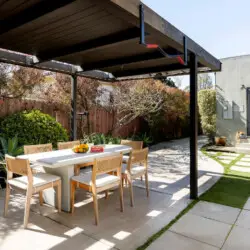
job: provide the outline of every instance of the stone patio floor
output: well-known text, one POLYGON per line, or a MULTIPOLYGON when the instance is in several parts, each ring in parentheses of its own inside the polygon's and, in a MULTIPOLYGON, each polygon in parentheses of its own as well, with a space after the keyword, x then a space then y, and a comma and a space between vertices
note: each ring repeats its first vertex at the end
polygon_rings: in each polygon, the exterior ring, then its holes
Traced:
MULTIPOLYGON (((0 217, 0 250, 10 250, 14 249, 23 250, 44 250, 85 249, 89 250, 100 249, 135 249, 142 244, 152 235, 157 232, 166 225, 180 213, 191 201, 189 199, 189 146, 188 139, 183 139, 170 142, 161 143, 152 147, 149 156, 149 165, 150 197, 146 199, 146 193, 144 187, 144 183, 139 180, 135 181, 134 193, 135 207, 131 208, 129 204, 129 197, 127 187, 124 191, 125 209, 124 213, 120 213, 119 208, 119 196, 117 190, 110 192, 110 198, 105 200, 101 194, 99 197, 99 204, 100 222, 99 226, 94 226, 93 206, 92 199, 90 195, 82 190, 77 190, 76 197, 75 211, 74 215, 63 212, 59 213, 53 208, 46 206, 39 206, 37 197, 34 197, 30 216, 30 223, 28 229, 24 230, 22 226, 24 203, 25 198, 24 194, 13 192, 11 198, 9 213, 7 218, 0 217)), ((223 170, 221 165, 199 152, 199 193, 201 194, 213 185, 220 177, 223 170)), ((0 212, 2 215, 4 203, 4 191, 0 195, 0 212)), ((153 248, 156 249, 181 249, 183 248, 173 247, 169 243, 163 248, 153 248)), ((221 229, 222 234, 231 225, 224 223, 221 229)), ((202 137, 199 140, 199 145, 206 143, 206 138, 202 137)), ((188 222, 191 219, 186 216, 182 217, 188 222)), ((215 238, 215 244, 221 243, 219 239, 215 238)), ((178 237, 173 229, 170 233, 178 237)), ((176 226, 176 232, 181 227, 176 226)), ((193 216, 198 216, 194 214, 190 214, 193 216)))
POLYGON ((186 214, 177 221, 171 228, 155 241, 146 249, 150 250, 163 249, 188 250, 214 250, 218 249, 227 250, 250 250, 250 199, 249 199, 243 209, 234 208, 218 204, 200 201, 186 214))

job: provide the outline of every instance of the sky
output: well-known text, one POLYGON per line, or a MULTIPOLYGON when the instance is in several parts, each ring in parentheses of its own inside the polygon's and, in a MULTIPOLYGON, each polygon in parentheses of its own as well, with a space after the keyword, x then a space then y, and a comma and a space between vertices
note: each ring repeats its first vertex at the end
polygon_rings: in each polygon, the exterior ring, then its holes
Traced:
MULTIPOLYGON (((250 54, 250 34, 249 30, 250 26, 250 0, 168 0, 143 0, 143 2, 163 17, 169 22, 179 29, 195 41, 210 53, 219 59, 222 58, 247 54, 250 54)), ((187 82, 185 78, 183 82, 187 82)))

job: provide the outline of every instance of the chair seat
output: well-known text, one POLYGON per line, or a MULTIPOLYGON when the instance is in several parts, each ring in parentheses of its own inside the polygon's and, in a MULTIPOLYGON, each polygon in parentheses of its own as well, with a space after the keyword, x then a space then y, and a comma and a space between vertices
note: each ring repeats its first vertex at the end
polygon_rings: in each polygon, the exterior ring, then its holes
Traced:
MULTIPOLYGON (((114 183, 120 180, 119 177, 112 175, 106 174, 96 175, 96 187, 102 187, 106 185, 114 183)), ((80 183, 90 186, 92 185, 92 171, 81 175, 72 177, 72 181, 73 180, 80 183)))
MULTIPOLYGON (((49 183, 60 180, 61 178, 58 176, 45 173, 40 173, 40 172, 38 173, 33 175, 33 187, 37 187, 42 186, 49 183)), ((18 188, 26 190, 28 185, 28 180, 27 176, 23 176, 15 178, 8 180, 8 182, 9 184, 18 188)))
POLYGON ((88 173, 92 173, 92 167, 83 167, 85 168, 81 168, 80 171, 80 175, 84 175, 88 173))
POLYGON ((127 163, 129 159, 129 155, 123 155, 123 159, 122 157, 123 161, 123 163, 127 163))
MULTIPOLYGON (((144 166, 134 165, 136 166, 132 166, 131 169, 131 174, 134 175, 145 172, 145 170, 146 170, 144 166)), ((127 164, 122 164, 122 172, 123 174, 127 173, 127 164)))

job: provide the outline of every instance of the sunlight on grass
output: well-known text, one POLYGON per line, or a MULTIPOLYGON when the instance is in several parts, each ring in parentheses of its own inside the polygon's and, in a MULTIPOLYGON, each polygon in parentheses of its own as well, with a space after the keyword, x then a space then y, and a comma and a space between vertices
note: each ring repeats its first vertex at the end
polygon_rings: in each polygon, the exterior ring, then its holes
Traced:
POLYGON ((213 187, 200 197, 201 200, 212 202, 233 207, 239 208, 243 208, 243 207, 250 195, 250 173, 241 172, 239 171, 235 171, 231 169, 232 166, 237 165, 237 162, 241 160, 246 154, 240 154, 232 161, 228 164, 222 163, 216 156, 223 154, 219 152, 217 155, 212 155, 208 154, 204 149, 203 152, 205 154, 219 163, 224 167, 224 175, 220 179, 213 187))

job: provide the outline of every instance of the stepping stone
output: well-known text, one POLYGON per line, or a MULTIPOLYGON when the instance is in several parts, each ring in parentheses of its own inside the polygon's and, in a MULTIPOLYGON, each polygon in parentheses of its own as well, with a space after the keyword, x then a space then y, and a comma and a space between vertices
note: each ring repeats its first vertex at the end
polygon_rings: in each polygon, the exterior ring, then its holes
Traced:
POLYGON ((222 156, 218 156, 215 158, 222 159, 231 160, 231 161, 236 159, 236 157, 232 156, 228 156, 220 155, 222 156))
MULTIPOLYGON (((229 156, 233 156, 237 157, 241 154, 233 153, 222 153, 222 155, 229 156)), ((249 154, 249 156, 250 156, 250 155, 249 154)))
POLYGON ((250 239, 249 234, 250 236, 250 230, 243 228, 242 228, 238 226, 234 226, 227 239, 222 249, 223 250, 249 250, 250 248, 250 239))
POLYGON ((182 249, 189 250, 218 250, 218 248, 212 246, 189 238, 172 232, 168 231, 165 233, 148 247, 147 250, 165 249, 169 249, 182 250, 182 249))
POLYGON ((241 161, 250 162, 250 158, 246 157, 244 157, 239 160, 241 161))
POLYGON ((207 218, 222 222, 229 224, 234 224, 241 210, 242 209, 235 208, 210 202, 200 201, 190 210, 190 213, 201 216, 205 218, 207 218))
POLYGON ((245 162, 239 161, 235 163, 238 167, 239 166, 250 167, 250 162, 245 162))
POLYGON ((248 210, 250 210, 250 198, 248 198, 247 202, 245 204, 243 209, 248 210))
POLYGON ((182 235, 199 241, 205 243, 221 248, 232 226, 224 223, 209 219, 189 213, 188 213, 181 218, 168 230, 182 235))
POLYGON ((212 151, 208 151, 206 152, 210 155, 217 155, 219 153, 217 152, 212 151))
POLYGON ((229 164, 233 161, 231 160, 221 160, 219 161, 225 164, 229 164))
POLYGON ((233 166, 232 165, 231 170, 242 172, 250 173, 250 168, 245 167, 233 166))

